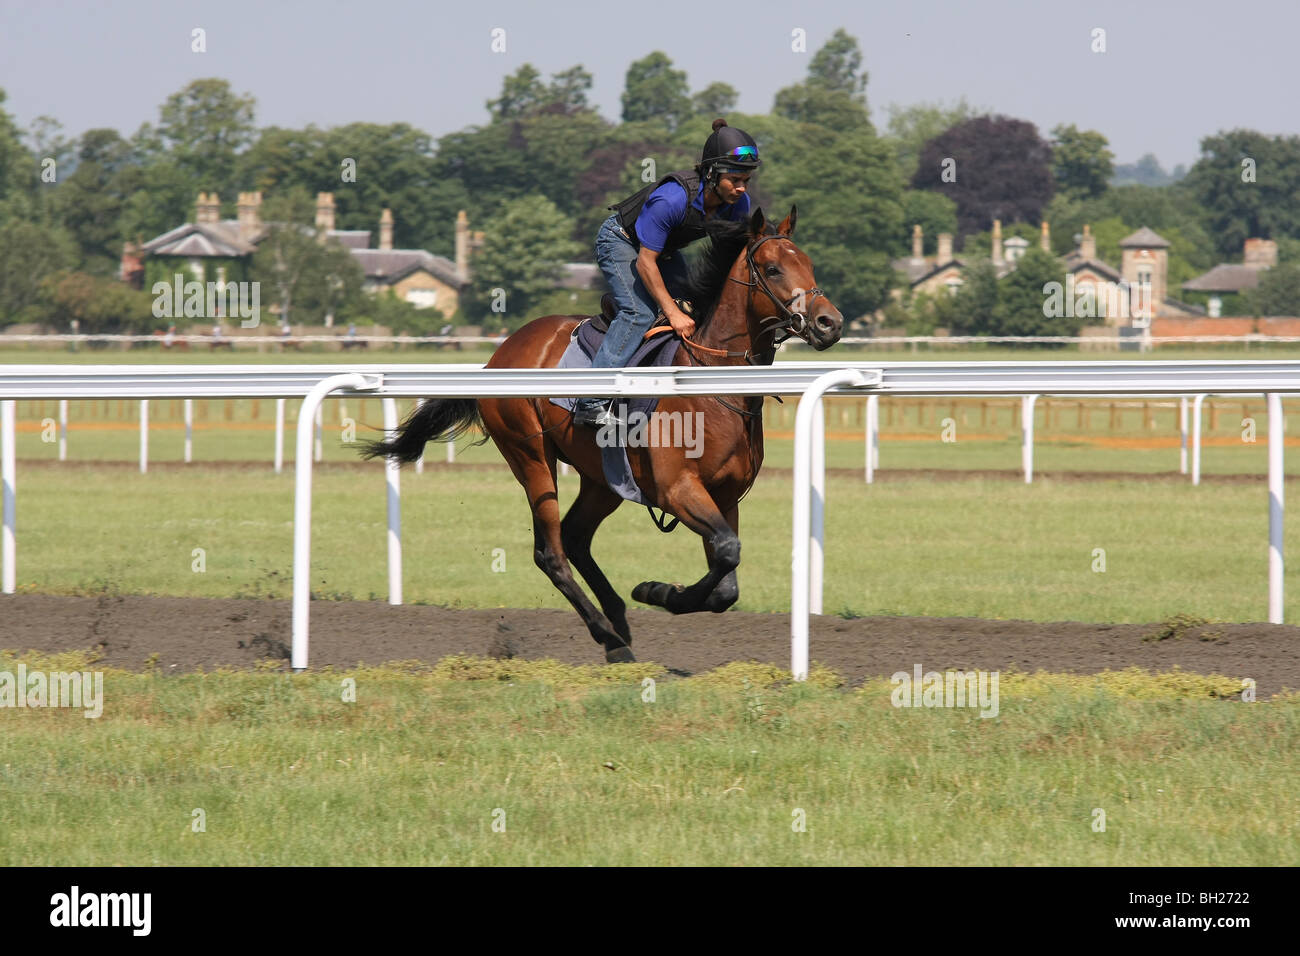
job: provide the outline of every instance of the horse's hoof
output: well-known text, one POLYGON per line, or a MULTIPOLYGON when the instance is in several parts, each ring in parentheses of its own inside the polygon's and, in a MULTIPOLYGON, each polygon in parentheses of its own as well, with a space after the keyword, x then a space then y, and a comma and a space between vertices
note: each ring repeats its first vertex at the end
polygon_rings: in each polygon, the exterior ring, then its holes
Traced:
POLYGON ((656 582, 642 582, 633 589, 632 596, 635 601, 642 603, 650 604, 654 603, 650 597, 651 591, 656 582))
POLYGON ((605 655, 607 663, 635 663, 636 659, 630 647, 623 645, 612 647, 607 647, 605 655))
POLYGON ((633 599, 639 602, 665 608, 671 596, 684 590, 681 584, 669 584, 661 582, 642 582, 632 592, 633 599))

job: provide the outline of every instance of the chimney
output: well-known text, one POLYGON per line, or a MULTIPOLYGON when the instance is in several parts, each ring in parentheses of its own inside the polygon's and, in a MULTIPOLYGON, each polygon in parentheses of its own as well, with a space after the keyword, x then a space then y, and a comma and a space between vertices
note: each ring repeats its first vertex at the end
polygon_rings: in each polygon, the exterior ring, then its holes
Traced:
POLYGON ((1278 261, 1278 251, 1276 242, 1271 240, 1256 238, 1245 239, 1243 264, 1248 267, 1256 269, 1265 269, 1275 267, 1278 261))
POLYGON ((937 254, 935 262, 936 267, 944 265, 953 260, 952 247, 952 235, 949 233, 939 233, 937 239, 938 245, 937 254))
POLYGON ((1040 246, 1043 251, 1049 254, 1051 253, 1051 244, 1049 223, 1045 221, 1041 223, 1041 229, 1040 246))
POLYGON ((1079 248, 1081 257, 1085 259, 1096 259, 1096 242, 1090 231, 1090 226, 1086 223, 1083 227, 1083 234, 1081 239, 1079 248))
POLYGON ((923 261, 923 234, 921 224, 915 224, 913 229, 912 238, 912 258, 913 262, 919 262, 923 261))
POLYGON ((991 245, 992 261, 995 265, 1001 265, 1004 261, 1002 241, 1001 223, 999 219, 993 220, 991 245))
POLYGON ((335 202, 332 192, 319 192, 317 197, 315 221, 315 227, 322 238, 335 229, 335 202))
POLYGON ((217 193, 213 192, 208 197, 207 217, 206 222, 214 224, 220 222, 220 201, 217 193))
POLYGON ((242 239, 249 240, 261 229, 260 208, 262 197, 260 192, 246 192, 239 194, 237 209, 239 235, 242 239))
POLYGON ((202 223, 206 221, 206 211, 207 197, 206 193, 201 191, 198 195, 195 208, 194 224, 202 223))
POLYGON ((390 209, 386 208, 382 211, 380 220, 379 239, 379 250, 391 251, 393 247, 393 226, 394 220, 390 209))

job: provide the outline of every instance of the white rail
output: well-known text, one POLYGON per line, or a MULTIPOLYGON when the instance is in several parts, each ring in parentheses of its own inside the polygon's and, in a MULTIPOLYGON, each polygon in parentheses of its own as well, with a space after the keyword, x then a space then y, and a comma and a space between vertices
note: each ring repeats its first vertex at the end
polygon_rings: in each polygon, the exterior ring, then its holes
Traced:
MULTIPOLYGON (((824 395, 833 392, 909 395, 1162 395, 1266 393, 1269 397, 1269 620, 1282 623, 1282 434, 1280 394, 1300 392, 1300 361, 1260 361, 1002 362, 911 362, 781 363, 768 367, 679 368, 610 370, 486 369, 474 365, 108 366, 30 365, 0 366, 0 453, 4 482, 3 584, 7 594, 14 590, 15 481, 13 401, 49 399, 304 398, 298 421, 296 468, 293 663, 296 670, 307 667, 311 494, 312 432, 317 409, 329 392, 382 398, 801 394, 796 414, 792 589, 792 668, 797 679, 807 676, 808 614, 821 603, 820 570, 812 555, 822 551, 819 530, 824 509, 824 457, 813 450, 821 433, 813 421, 824 395), (812 507, 816 488, 819 519, 814 523, 812 507)), ((396 512, 396 493, 390 497, 390 516, 396 512)))

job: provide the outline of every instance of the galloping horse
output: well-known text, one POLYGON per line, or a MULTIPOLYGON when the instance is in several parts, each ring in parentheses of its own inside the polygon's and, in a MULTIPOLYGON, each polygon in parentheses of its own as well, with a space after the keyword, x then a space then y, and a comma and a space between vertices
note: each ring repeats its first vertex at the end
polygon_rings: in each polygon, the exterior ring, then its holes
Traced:
MULTIPOLYGON (((571 414, 543 398, 430 399, 413 412, 390 441, 366 443, 364 457, 394 457, 407 463, 419 459, 428 440, 451 441, 477 423, 492 438, 525 491, 533 517, 536 563, 578 612, 609 662, 634 661, 625 605, 592 557, 590 547, 596 527, 625 500, 606 485, 596 431, 573 424, 571 414), (579 494, 561 521, 556 482, 556 460, 569 462, 582 476, 579 494), (570 567, 577 568, 600 603, 597 610, 576 581, 570 567)), ((838 342, 844 318, 815 283, 811 261, 791 240, 797 216, 793 206, 788 217, 773 229, 758 209, 748 221, 709 223, 708 251, 689 266, 688 287, 697 304, 712 304, 681 351, 688 365, 771 364, 778 343, 795 334, 820 351, 838 342)), ((646 500, 702 536, 709 570, 698 582, 686 587, 647 580, 633 589, 633 599, 678 613, 725 610, 739 598, 736 571, 739 562, 738 503, 753 484, 763 460, 762 396, 662 397, 657 411, 685 416, 701 413, 703 442, 698 457, 689 457, 683 447, 628 447, 631 471, 646 500)), ((582 316, 551 315, 533 320, 508 337, 486 365, 490 368, 543 368, 556 366, 582 316)))

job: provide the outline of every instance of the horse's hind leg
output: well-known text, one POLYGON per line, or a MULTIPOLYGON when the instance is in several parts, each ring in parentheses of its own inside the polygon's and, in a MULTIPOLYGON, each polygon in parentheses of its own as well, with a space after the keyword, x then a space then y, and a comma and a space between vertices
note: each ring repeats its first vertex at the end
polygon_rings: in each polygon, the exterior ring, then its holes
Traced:
POLYGON ((604 613, 620 636, 630 645, 632 641, 626 618, 626 604, 610 584, 603 572, 592 557, 590 548, 594 534, 599 524, 621 504, 622 499, 608 488, 593 481, 583 475, 579 494, 561 522, 561 537, 563 549, 569 560, 584 578, 599 602, 604 613))
MULTIPOLYGON (((720 613, 734 604, 739 596, 737 573, 734 568, 723 577, 705 600, 703 610, 720 613)), ((734 506, 724 514, 728 524, 733 533, 738 534, 738 508, 734 506)), ((711 566, 714 560, 714 551, 709 539, 704 539, 704 548, 707 561, 711 566)))
POLYGON ((740 540, 734 528, 735 520, 734 506, 725 518, 701 483, 696 480, 679 484, 666 496, 665 509, 678 516, 685 524, 704 538, 709 567, 707 573, 696 583, 687 587, 652 581, 642 582, 633 591, 633 598, 640 602, 663 607, 672 613, 689 613, 705 610, 723 610, 730 602, 723 604, 727 596, 727 581, 735 582, 734 573, 740 561, 740 540), (720 592, 718 598, 712 598, 716 590, 720 592))

